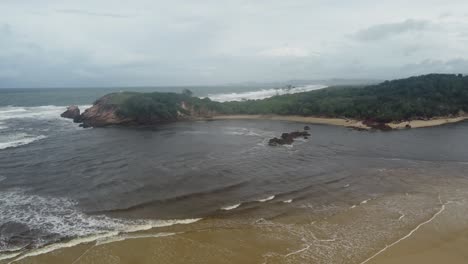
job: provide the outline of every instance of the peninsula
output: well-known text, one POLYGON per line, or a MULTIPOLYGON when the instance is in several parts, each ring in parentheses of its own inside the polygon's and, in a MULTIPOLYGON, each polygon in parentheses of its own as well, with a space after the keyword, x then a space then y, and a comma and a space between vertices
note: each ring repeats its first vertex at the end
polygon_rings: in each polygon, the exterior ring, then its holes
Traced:
POLYGON ((361 129, 372 129, 389 130, 393 129, 431 126, 462 121, 468 118, 468 80, 468 76, 449 74, 431 74, 390 81, 386 81, 376 85, 362 86, 336 86, 314 91, 293 94, 279 95, 267 99, 226 102, 221 103, 205 98, 194 97, 190 91, 186 90, 181 93, 147 93, 125 92, 109 94, 97 100, 92 107, 72 118, 86 127, 99 127, 113 125, 153 125, 184 120, 229 119, 263 119, 295 121, 309 123, 317 123, 346 126, 361 129))

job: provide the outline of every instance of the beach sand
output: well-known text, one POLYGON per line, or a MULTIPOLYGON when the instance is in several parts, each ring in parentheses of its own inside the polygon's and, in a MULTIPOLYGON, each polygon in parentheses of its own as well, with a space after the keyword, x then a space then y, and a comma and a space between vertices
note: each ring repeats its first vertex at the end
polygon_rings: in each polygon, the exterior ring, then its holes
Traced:
POLYGON ((372 264, 398 264, 402 263, 421 264, 436 264, 440 263, 461 264, 467 263, 468 259, 468 252, 466 249, 468 246, 468 220, 466 217, 467 209, 459 203, 455 202, 445 204, 444 210, 428 222, 422 225, 409 236, 383 251, 374 256, 365 263, 372 264))
MULTIPOLYGON (((143 264, 158 263, 164 264, 201 263, 211 264, 238 263, 266 263, 270 264, 289 263, 381 263, 385 264, 402 263, 446 263, 457 264, 466 263, 467 253, 465 249, 468 244, 468 222, 463 215, 467 213, 466 204, 460 204, 445 202, 443 206, 431 195, 411 194, 370 199, 343 210, 334 211, 329 217, 315 217, 317 208, 304 213, 293 210, 273 220, 231 217, 206 219, 191 225, 181 225, 134 233, 108 240, 81 244, 71 247, 64 247, 48 253, 22 259, 14 263, 46 264, 81 263, 139 263, 143 264), (391 209, 393 205, 405 203, 404 214, 391 209)), ((308 203, 301 203, 299 207, 303 208, 308 203)))
POLYGON ((410 125, 412 129, 413 128, 419 128, 436 126, 448 124, 453 123, 461 122, 468 119, 468 117, 463 116, 461 117, 440 117, 434 118, 427 120, 414 120, 405 122, 393 123, 389 123, 388 125, 393 128, 396 129, 403 129, 407 126, 405 125, 410 125))
POLYGON ((357 127, 367 129, 369 128, 361 123, 363 122, 357 120, 340 118, 328 118, 320 117, 298 116, 294 116, 290 115, 286 116, 278 115, 222 115, 218 116, 215 116, 210 119, 215 120, 268 120, 287 121, 307 123, 316 124, 323 124, 339 126, 352 127, 357 127))
MULTIPOLYGON (((352 119, 336 118, 315 117, 305 116, 298 116, 266 115, 221 115, 219 116, 215 116, 210 119, 215 120, 272 120, 287 121, 317 124, 323 124, 339 126, 359 128, 362 129, 371 129, 362 123, 362 121, 352 119)), ((464 117, 439 117, 426 120, 415 120, 387 124, 394 129, 405 129, 408 124, 413 128, 417 128, 430 127, 460 122, 468 119, 468 117, 462 116, 464 117)))

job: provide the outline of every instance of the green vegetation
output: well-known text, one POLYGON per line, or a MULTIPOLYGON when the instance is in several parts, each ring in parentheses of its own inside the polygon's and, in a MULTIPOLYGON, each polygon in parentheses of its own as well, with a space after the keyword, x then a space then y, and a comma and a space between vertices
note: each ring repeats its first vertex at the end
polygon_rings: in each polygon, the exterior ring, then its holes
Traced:
POLYGON ((112 102, 119 106, 119 113, 142 121, 159 120, 176 120, 179 113, 191 114, 181 107, 182 100, 190 105, 192 112, 199 113, 210 111, 220 114, 266 114, 341 117, 359 119, 371 119, 381 122, 386 122, 440 116, 458 115, 461 111, 468 112, 468 76, 444 74, 432 74, 427 75, 392 81, 386 81, 381 84, 361 87, 340 86, 309 92, 277 96, 261 100, 250 100, 239 102, 214 102, 207 98, 202 99, 192 96, 192 92, 188 90, 184 91, 180 94, 174 93, 118 93, 112 98, 112 102))
POLYGON ((177 93, 162 93, 158 92, 150 93, 125 92, 110 94, 108 104, 117 106, 117 114, 125 117, 129 117, 141 123, 145 123, 163 121, 175 121, 182 114, 189 115, 195 113, 201 115, 206 111, 210 111, 215 109, 219 109, 219 103, 214 102, 207 98, 201 99, 196 97, 192 97, 192 92, 186 88, 181 94, 177 93), (180 103, 185 102, 191 109, 184 109, 180 103))
POLYGON ((431 74, 427 75, 392 81, 386 81, 380 84, 362 87, 332 87, 320 90, 296 94, 277 96, 262 100, 239 102, 229 102, 222 104, 222 112, 226 114, 266 114, 341 117, 360 119, 373 119, 377 121, 386 122, 440 116, 457 115, 461 111, 468 112, 468 76, 444 74, 431 74))

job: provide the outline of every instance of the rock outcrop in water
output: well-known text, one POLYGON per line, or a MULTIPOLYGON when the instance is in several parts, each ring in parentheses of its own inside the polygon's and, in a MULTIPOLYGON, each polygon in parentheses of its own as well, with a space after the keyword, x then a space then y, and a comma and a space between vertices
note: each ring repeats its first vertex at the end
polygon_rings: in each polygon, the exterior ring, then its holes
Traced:
POLYGON ((68 119, 78 120, 80 117, 80 110, 78 106, 72 105, 73 106, 69 106, 66 111, 61 114, 60 116, 64 118, 70 118, 68 119))
POLYGON ((296 132, 287 133, 283 133, 281 136, 281 138, 277 138, 277 137, 270 139, 268 143, 270 146, 285 145, 289 145, 293 143, 295 138, 301 137, 306 138, 308 138, 310 135, 311 134, 306 131, 294 131, 296 132))
POLYGON ((106 95, 94 102, 93 106, 85 110, 76 120, 80 123, 82 127, 101 127, 114 125, 125 126, 150 126, 159 124, 179 121, 183 120, 204 119, 212 117, 216 112, 206 106, 212 101, 188 96, 183 94, 169 93, 152 93, 146 94, 126 92, 114 93, 106 95))

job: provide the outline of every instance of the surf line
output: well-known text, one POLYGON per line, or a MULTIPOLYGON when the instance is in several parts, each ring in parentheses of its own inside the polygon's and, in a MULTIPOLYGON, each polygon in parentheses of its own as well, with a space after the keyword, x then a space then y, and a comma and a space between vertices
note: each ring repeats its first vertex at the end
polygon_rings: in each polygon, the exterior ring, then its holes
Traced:
POLYGON ((452 202, 450 201, 442 204, 439 196, 439 200, 441 203, 441 208, 429 219, 421 223, 412 230, 406 235, 389 245, 387 245, 382 249, 367 259, 360 263, 360 264, 364 264, 375 258, 377 256, 384 252, 388 249, 402 241, 408 238, 414 233, 422 226, 431 222, 432 221, 445 210, 445 206, 450 203, 452 202))

